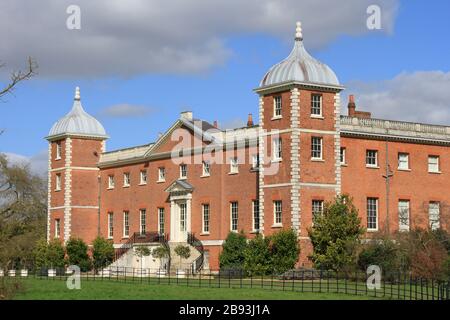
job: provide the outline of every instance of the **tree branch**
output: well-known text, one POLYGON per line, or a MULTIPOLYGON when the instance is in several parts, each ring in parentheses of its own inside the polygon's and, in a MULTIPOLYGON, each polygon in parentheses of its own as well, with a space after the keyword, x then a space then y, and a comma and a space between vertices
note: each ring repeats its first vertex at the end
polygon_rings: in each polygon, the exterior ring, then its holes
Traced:
MULTIPOLYGON (((17 84, 23 81, 28 80, 32 77, 37 74, 36 69, 37 71, 38 66, 36 62, 30 57, 28 59, 28 63, 27 70, 25 71, 20 70, 12 73, 10 79, 10 83, 6 85, 7 86, 2 89, 0 89, 0 98, 5 95, 9 93, 12 93, 15 88, 17 84)), ((3 65, 5 64, 0 64, 0 68, 5 66, 3 65)), ((0 131, 0 135, 2 132, 4 131, 0 131)))

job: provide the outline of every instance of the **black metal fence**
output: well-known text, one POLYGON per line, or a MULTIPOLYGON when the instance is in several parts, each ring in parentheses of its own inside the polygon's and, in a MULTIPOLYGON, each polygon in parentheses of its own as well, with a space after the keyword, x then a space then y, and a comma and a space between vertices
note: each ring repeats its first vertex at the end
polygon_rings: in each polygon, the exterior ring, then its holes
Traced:
MULTIPOLYGON (((223 270, 219 271, 203 270, 193 274, 190 269, 180 270, 146 269, 120 267, 114 267, 95 272, 80 273, 81 281, 103 281, 138 282, 151 285, 158 284, 176 285, 194 287, 223 288, 240 288, 261 289, 310 293, 330 293, 372 297, 382 299, 411 300, 450 300, 450 281, 437 280, 416 278, 405 273, 383 275, 378 284, 373 282, 367 274, 362 272, 342 272, 318 270, 292 270, 282 274, 260 275, 253 274, 239 270, 223 270)), ((62 268, 56 269, 41 268, 35 271, 28 271, 27 277, 46 280, 64 280, 73 275, 62 268)), ((20 270, 16 270, 14 277, 25 277, 20 270)), ((9 271, 3 273, 3 277, 10 278, 9 271)))

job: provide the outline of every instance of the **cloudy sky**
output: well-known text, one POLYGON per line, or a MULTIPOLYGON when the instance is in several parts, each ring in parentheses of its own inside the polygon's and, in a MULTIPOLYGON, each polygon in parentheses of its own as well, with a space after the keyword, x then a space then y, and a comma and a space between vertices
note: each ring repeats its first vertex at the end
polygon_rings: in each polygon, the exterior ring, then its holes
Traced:
POLYGON ((203 0, 126 0, 85 1, 43 0, 38 1, 4 0, 0 4, 0 61, 6 64, 0 71, 0 83, 5 83, 9 72, 23 67, 28 56, 35 58, 39 65, 39 74, 0 102, 0 129, 6 130, 0 137, 0 152, 6 152, 14 159, 32 159, 34 169, 45 168, 46 135, 54 122, 70 110, 75 86, 80 86, 83 107, 102 122, 111 138, 107 145, 109 150, 151 142, 174 121, 182 110, 189 109, 198 117, 211 121, 216 120, 225 128, 241 125, 249 112, 257 119, 257 96, 252 92, 268 68, 287 56, 291 50, 296 20, 302 20, 305 44, 310 53, 330 66, 347 89, 343 93, 344 103, 348 94, 355 93, 359 108, 371 111, 374 117, 445 124, 450 124, 450 43, 448 39, 450 3, 446 1, 359 0, 334 1, 330 0, 229 0, 225 1, 203 0), (67 9, 73 3, 81 8, 81 30, 71 30, 66 27, 67 9), (369 30, 366 25, 368 6, 373 4, 381 8, 381 30, 369 30))

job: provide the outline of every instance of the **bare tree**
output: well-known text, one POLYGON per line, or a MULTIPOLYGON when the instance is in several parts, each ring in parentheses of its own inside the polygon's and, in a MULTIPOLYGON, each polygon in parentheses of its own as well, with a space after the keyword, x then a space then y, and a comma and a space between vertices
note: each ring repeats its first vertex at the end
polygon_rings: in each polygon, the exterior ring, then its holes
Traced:
MULTIPOLYGON (((14 90, 18 83, 22 82, 23 81, 28 80, 32 77, 37 74, 37 70, 38 66, 35 60, 34 60, 30 57, 29 56, 27 63, 27 69, 25 70, 14 71, 11 73, 9 83, 2 89, 0 89, 0 99, 7 94, 11 94, 14 90)), ((5 65, 3 62, 1 65, 0 63, 0 68, 4 67, 5 65)))

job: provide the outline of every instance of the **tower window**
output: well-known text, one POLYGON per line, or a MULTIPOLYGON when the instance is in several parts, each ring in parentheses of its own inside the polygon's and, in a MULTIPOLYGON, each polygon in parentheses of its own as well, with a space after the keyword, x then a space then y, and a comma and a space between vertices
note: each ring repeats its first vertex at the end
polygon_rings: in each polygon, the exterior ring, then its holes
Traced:
POLYGON ((274 224, 277 225, 277 226, 282 224, 282 202, 281 200, 278 200, 274 201, 274 224))
POLYGON ((60 238, 60 219, 55 219, 55 227, 54 225, 55 230, 53 231, 55 231, 54 236, 56 238, 60 238))
POLYGON ((62 148, 61 141, 58 141, 56 144, 56 155, 55 160, 60 160, 61 158, 62 148))
POLYGON ((321 160, 322 158, 322 138, 320 137, 312 137, 311 140, 311 158, 317 160, 317 159, 321 160))
POLYGON ((311 97, 311 115, 316 116, 322 116, 322 95, 317 94, 313 94, 311 97))
POLYGON ((280 96, 275 96, 274 99, 274 118, 280 118, 282 115, 282 97, 280 96))
POLYGON ((55 192, 56 191, 60 191, 61 189, 61 174, 60 173, 56 174, 55 192))
POLYGON ((278 161, 282 159, 282 142, 281 138, 276 138, 278 139, 274 139, 273 144, 273 160, 278 161))
POLYGON ((346 149, 345 147, 341 147, 340 150, 340 163, 342 164, 346 164, 346 149))

